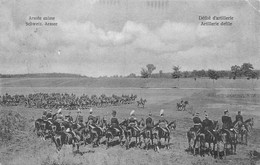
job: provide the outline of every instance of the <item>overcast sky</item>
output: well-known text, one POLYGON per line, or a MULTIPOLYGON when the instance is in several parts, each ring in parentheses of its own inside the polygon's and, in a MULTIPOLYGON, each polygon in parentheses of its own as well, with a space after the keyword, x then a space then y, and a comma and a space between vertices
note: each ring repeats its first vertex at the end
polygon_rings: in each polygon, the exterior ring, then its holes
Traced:
POLYGON ((256 69, 260 69, 260 24, 259 1, 253 0, 161 0, 56 0, 0 0, 0 74, 61 72, 66 73, 75 73, 89 76, 118 75, 127 75, 131 73, 140 74, 141 68, 150 63, 156 66, 156 71, 171 72, 173 65, 180 65, 182 70, 205 69, 229 69, 234 64, 240 65, 245 62, 251 62, 256 69), (201 26, 199 16, 233 16, 232 26, 201 26), (28 20, 30 16, 50 16, 55 17, 55 21, 48 22, 57 22, 58 26, 26 26, 24 22, 40 22, 28 20))

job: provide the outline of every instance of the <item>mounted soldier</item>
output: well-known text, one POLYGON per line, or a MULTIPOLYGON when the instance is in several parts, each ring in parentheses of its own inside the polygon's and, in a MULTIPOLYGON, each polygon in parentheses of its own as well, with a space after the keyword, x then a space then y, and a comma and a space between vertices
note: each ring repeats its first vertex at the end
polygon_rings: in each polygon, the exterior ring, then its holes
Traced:
POLYGON ((238 115, 237 113, 235 122, 239 122, 239 121, 243 123, 243 116, 241 115, 241 111, 238 111, 238 115))
POLYGON ((141 131, 140 130, 138 127, 138 122, 135 116, 135 110, 132 110, 130 113, 130 118, 128 120, 128 126, 132 128, 137 131, 141 131))
POLYGON ((96 126, 96 124, 95 126, 96 122, 96 118, 93 114, 93 110, 91 107, 89 112, 90 114, 88 117, 88 121, 87 122, 92 129, 97 127, 96 126))
POLYGON ((115 132, 115 134, 119 133, 122 134, 123 132, 123 130, 119 127, 119 123, 117 118, 116 115, 116 111, 114 111, 116 110, 112 111, 111 123, 110 121, 111 125, 111 127, 115 132))
POLYGON ((52 120, 52 110, 49 110, 49 111, 46 116, 46 117, 48 120, 52 120))
POLYGON ((68 115, 65 116, 65 121, 70 122, 72 123, 73 121, 73 119, 71 115, 71 112, 69 112, 68 115))
POLYGON ((237 124, 239 131, 240 131, 243 124, 243 116, 241 115, 241 111, 238 111, 238 114, 236 116, 236 120, 234 121, 234 125, 237 124))
POLYGON ((64 119, 62 112, 62 109, 60 108, 57 112, 57 119, 55 120, 59 123, 61 123, 65 120, 64 119))
POLYGON ((148 116, 145 121, 145 125, 146 125, 145 129, 150 130, 154 127, 154 122, 152 116, 152 115, 151 111, 148 115, 148 116))
POLYGON ((225 129, 230 130, 232 126, 232 120, 230 116, 229 118, 229 113, 227 109, 226 111, 225 109, 224 114, 222 117, 222 121, 223 125, 222 128, 225 129))
POLYGON ((83 116, 81 115, 81 111, 82 110, 78 109, 76 119, 75 120, 75 124, 76 122, 79 126, 80 127, 84 126, 83 121, 83 116))
POLYGON ((42 117, 43 120, 47 120, 46 114, 47 116, 47 112, 48 111, 44 110, 42 117))
POLYGON ((206 134, 208 133, 212 134, 210 135, 213 136, 213 133, 212 133, 214 125, 212 121, 211 119, 210 121, 208 114, 205 114, 205 118, 202 123, 202 131, 206 133, 206 134))
POLYGON ((198 132, 202 127, 202 122, 200 118, 199 117, 199 113, 198 112, 196 113, 195 114, 193 118, 194 126, 193 128, 198 132))
POLYGON ((165 110, 161 109, 160 114, 160 118, 158 123, 160 128, 164 131, 169 133, 170 131, 167 126, 168 125, 168 121, 165 119, 164 115, 164 111, 165 110))

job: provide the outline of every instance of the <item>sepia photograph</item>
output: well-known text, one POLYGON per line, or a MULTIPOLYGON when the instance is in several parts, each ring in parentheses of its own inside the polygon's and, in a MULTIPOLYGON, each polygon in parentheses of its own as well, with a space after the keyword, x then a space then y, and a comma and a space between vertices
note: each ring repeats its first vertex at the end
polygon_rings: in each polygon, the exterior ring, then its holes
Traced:
POLYGON ((260 0, 76 0, 0 0, 0 165, 260 165, 260 0))

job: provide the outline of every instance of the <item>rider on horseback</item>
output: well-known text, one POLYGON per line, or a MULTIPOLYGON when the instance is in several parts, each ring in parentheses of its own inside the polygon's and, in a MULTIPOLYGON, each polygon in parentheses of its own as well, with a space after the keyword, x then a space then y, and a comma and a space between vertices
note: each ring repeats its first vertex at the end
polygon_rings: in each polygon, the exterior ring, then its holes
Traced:
POLYGON ((95 121, 96 123, 96 117, 91 113, 93 113, 93 109, 91 107, 89 112, 90 114, 88 117, 88 121, 86 123, 90 124, 89 125, 92 129, 97 127, 96 126, 95 123, 96 125, 95 121))
POLYGON ((197 132, 201 129, 202 125, 202 122, 200 118, 199 117, 199 113, 198 112, 194 114, 196 115, 193 117, 194 127, 193 127, 197 132))
POLYGON ((241 121, 243 124, 243 116, 241 115, 241 111, 238 111, 238 115, 237 113, 235 122, 241 121))
POLYGON ((212 120, 210 120, 208 114, 205 114, 205 118, 202 123, 202 130, 203 132, 211 134, 213 137, 213 132, 212 134, 213 130, 213 125, 214 127, 212 120))
POLYGON ((222 117, 222 122, 223 124, 222 129, 226 131, 230 134, 230 131, 234 133, 236 133, 234 129, 233 130, 233 125, 231 117, 229 117, 229 113, 227 109, 226 111, 225 109, 224 114, 222 117))
POLYGON ((225 109, 224 114, 222 117, 222 121, 223 125, 222 128, 224 129, 228 129, 229 130, 232 126, 232 120, 230 116, 229 118, 229 114, 227 109, 226 111, 225 109))
POLYGON ((135 110, 132 110, 130 114, 130 119, 129 117, 128 122, 129 124, 127 125, 137 131, 141 131, 140 130, 138 127, 138 122, 136 118, 134 112, 135 114, 135 110))
POLYGON ((240 131, 243 124, 243 116, 241 115, 241 111, 238 111, 238 114, 236 115, 236 119, 234 123, 234 124, 238 124, 238 128, 240 131))
POLYGON ((68 115, 65 116, 65 121, 69 122, 73 122, 73 119, 71 115, 71 112, 69 112, 68 115))
POLYGON ((116 133, 120 132, 122 135, 122 130, 119 126, 119 124, 118 120, 116 116, 116 112, 115 109, 112 113, 111 124, 111 128, 115 130, 115 134, 116 133))
POLYGON ((63 122, 64 120, 63 116, 61 111, 62 111, 61 107, 57 112, 57 117, 56 121, 59 123, 63 122))
POLYGON ((48 111, 44 110, 42 117, 43 120, 47 120, 46 114, 47 116, 47 112, 48 111))
POLYGON ((154 122, 152 118, 152 114, 150 111, 148 118, 146 118, 146 123, 145 121, 146 126, 145 129, 150 130, 154 127, 154 122))
POLYGON ((78 109, 77 114, 75 121, 78 125, 83 126, 84 126, 83 121, 83 116, 81 115, 81 111, 82 110, 78 109))
POLYGON ((164 131, 169 133, 170 131, 167 126, 168 122, 164 117, 164 110, 162 109, 161 108, 160 115, 161 118, 160 118, 158 123, 160 128, 164 131))
POLYGON ((49 113, 47 113, 46 117, 48 120, 52 120, 52 110, 49 110, 49 113))

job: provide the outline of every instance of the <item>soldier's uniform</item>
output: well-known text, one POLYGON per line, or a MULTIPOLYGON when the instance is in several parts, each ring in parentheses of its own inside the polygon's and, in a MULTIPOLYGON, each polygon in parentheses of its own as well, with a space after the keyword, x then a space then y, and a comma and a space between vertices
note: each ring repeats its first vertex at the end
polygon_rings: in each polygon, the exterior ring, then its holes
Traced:
MULTIPOLYGON (((236 115, 236 119, 234 123, 236 124, 237 122, 238 126, 239 131, 241 131, 241 128, 243 124, 243 116, 241 115, 241 111, 238 111, 238 114, 236 115)), ((247 129, 247 128, 246 127, 246 129, 247 129)))
POLYGON ((81 115, 81 111, 78 109, 77 115, 75 121, 76 123, 81 124, 83 123, 83 116, 81 115))
POLYGON ((59 123, 62 123, 64 120, 64 118, 62 114, 61 109, 59 109, 57 113, 57 119, 55 120, 59 123))
POLYGON ((223 125, 222 128, 224 129, 228 129, 229 130, 232 126, 232 121, 231 117, 229 117, 227 113, 228 113, 227 109, 224 113, 224 115, 222 117, 222 121, 223 125))
POLYGON ((90 110, 90 116, 89 114, 87 123, 89 123, 89 124, 92 129, 98 127, 94 124, 97 124, 95 123, 96 121, 96 117, 92 114, 93 112, 92 107, 90 110))
POLYGON ((160 128, 161 128, 166 132, 170 132, 170 131, 167 126, 168 122, 164 117, 164 111, 163 108, 160 112, 160 117, 162 118, 160 118, 158 123, 160 128))
POLYGON ((49 113, 47 113, 46 117, 48 120, 52 120, 52 111, 49 111, 49 113))
POLYGON ((47 116, 47 113, 46 109, 43 113, 42 119, 45 120, 47 120, 46 114, 47 116))
POLYGON ((202 122, 200 118, 199 117, 199 113, 196 113, 194 117, 193 116, 194 127, 193 128, 198 131, 199 130, 200 130, 202 126, 202 122))
POLYGON ((212 120, 209 119, 207 115, 206 114, 204 121, 203 119, 202 125, 205 130, 212 130, 213 128, 213 124, 212 120))
POLYGON ((206 135, 207 133, 211 134, 212 137, 213 135, 213 128, 214 124, 213 124, 212 120, 209 119, 207 114, 205 114, 205 118, 202 123, 202 133, 203 131, 206 135))
POLYGON ((240 110, 236 116, 236 120, 234 121, 238 122, 239 122, 239 121, 243 123, 243 115, 242 117, 240 110))
POLYGON ((146 129, 152 129, 154 126, 154 122, 151 116, 151 114, 150 112, 148 119, 147 117, 145 122, 146 124, 146 129))
POLYGON ((119 126, 119 123, 117 118, 116 117, 116 111, 113 111, 112 113, 111 124, 111 128, 115 130, 116 132, 120 132, 122 135, 122 130, 119 126))
POLYGON ((136 130, 136 131, 140 131, 140 130, 137 125, 138 125, 138 123, 134 113, 136 112, 133 110, 132 110, 130 114, 130 118, 128 120, 128 124, 129 122, 128 126, 136 130))

